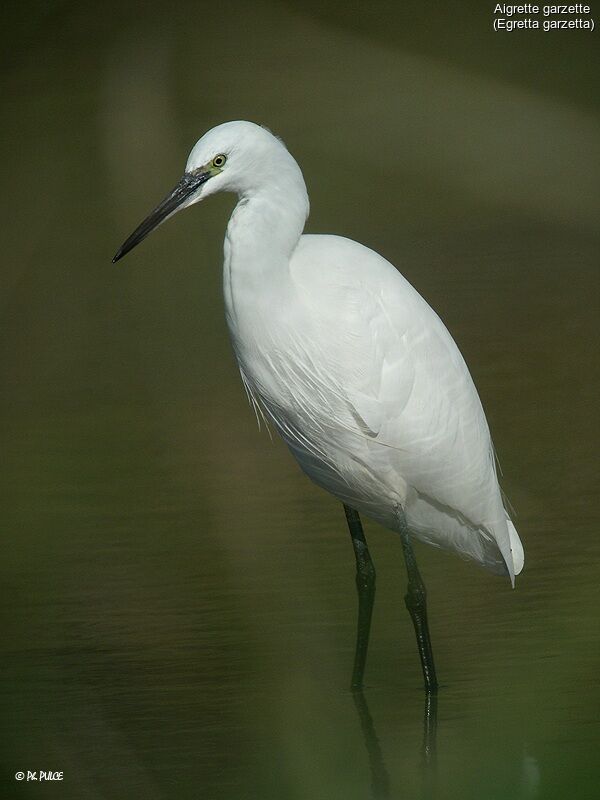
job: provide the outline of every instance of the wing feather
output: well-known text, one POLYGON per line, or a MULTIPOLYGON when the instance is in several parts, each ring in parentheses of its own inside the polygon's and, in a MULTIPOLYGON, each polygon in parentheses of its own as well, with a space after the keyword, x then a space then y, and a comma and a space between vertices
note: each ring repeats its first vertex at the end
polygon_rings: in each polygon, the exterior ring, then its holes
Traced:
POLYGON ((255 379, 260 370, 253 370, 253 393, 261 401, 303 469, 322 487, 391 528, 397 528, 397 506, 401 504, 412 531, 421 539, 467 556, 498 572, 508 572, 512 580, 523 564, 522 546, 504 508, 498 484, 490 435, 480 400, 462 355, 438 316, 390 263, 369 249, 347 239, 330 236, 303 236, 291 262, 295 307, 302 307, 302 324, 281 325, 278 342, 269 353, 263 381, 255 379))

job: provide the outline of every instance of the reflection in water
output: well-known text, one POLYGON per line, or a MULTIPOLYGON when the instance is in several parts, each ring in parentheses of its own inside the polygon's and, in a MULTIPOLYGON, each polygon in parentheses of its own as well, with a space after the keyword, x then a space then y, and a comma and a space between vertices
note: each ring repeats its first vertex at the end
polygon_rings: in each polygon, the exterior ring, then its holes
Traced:
POLYGON ((531 755, 524 749, 522 760, 521 787, 521 797, 530 800, 539 796, 540 778, 540 768, 537 759, 531 755))
MULTIPOLYGON (((375 800, 390 798, 390 782, 388 772, 383 760, 382 751, 365 695, 362 691, 375 594, 375 570, 369 552, 359 515, 354 509, 344 505, 356 559, 356 582, 358 598, 358 610, 355 654, 351 687, 367 752, 371 774, 372 796, 375 800)), ((419 584, 420 594, 424 599, 425 591, 407 535, 403 540, 405 560, 409 576, 409 588, 405 601, 414 623, 418 643, 420 631, 428 646, 428 659, 424 657, 422 647, 420 651, 426 687, 431 686, 432 690, 425 691, 422 750, 423 772, 423 796, 426 800, 435 796, 435 775, 437 719, 437 686, 424 605, 416 610, 411 604, 415 581, 419 584), (424 635, 416 619, 422 616, 425 620, 424 635), (427 672, 430 664, 431 673, 427 672)))
POLYGON ((437 728, 437 694, 426 693, 424 711, 424 724, 423 751, 424 763, 429 766, 433 766, 435 762, 436 736, 437 728))
POLYGON ((437 694, 426 693, 424 706, 423 735, 422 753, 423 759, 423 795, 425 799, 434 798, 436 793, 436 747, 437 725, 437 694))
MULTIPOLYGON (((362 690, 355 690, 353 694, 354 703, 357 710, 368 758, 371 774, 372 800, 385 800, 391 797, 389 774, 384 761, 382 751, 365 695, 362 690)), ((423 800, 433 800, 436 795, 436 744, 437 722, 437 698, 435 694, 425 693, 422 750, 423 774, 423 800)))
POLYGON ((390 783, 388 771, 384 763, 380 745, 366 699, 362 690, 353 691, 353 698, 357 710, 367 752, 371 774, 372 797, 376 800, 382 800, 390 797, 390 783))

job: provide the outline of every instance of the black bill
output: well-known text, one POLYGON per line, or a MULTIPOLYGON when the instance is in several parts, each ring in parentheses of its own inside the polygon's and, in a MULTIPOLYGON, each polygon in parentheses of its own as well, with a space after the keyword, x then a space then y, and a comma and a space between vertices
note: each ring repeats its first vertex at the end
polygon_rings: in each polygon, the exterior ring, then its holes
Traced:
POLYGON ((183 203, 211 176, 210 172, 185 173, 176 186, 146 218, 125 241, 113 258, 113 264, 119 260, 143 240, 146 236, 180 208, 183 203))

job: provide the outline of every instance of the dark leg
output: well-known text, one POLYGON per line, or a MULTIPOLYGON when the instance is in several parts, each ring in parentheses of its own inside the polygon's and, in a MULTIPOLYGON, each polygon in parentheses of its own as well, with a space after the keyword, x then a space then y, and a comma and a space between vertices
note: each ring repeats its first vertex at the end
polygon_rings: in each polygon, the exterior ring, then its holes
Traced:
POLYGON ((373 605, 375 592, 375 582, 376 576, 374 566, 371 559, 358 512, 344 504, 344 508, 352 540, 356 561, 356 581, 359 605, 355 657, 351 688, 357 690, 362 688, 369 638, 373 605))
MULTIPOLYGON (((438 687, 427 620, 426 597, 426 589, 418 569, 407 526, 404 522, 401 527, 401 536, 405 561, 408 575, 408 588, 405 598, 406 606, 412 619, 416 635, 426 691, 429 694, 437 692, 438 687)), ((404 517, 400 511, 399 516, 403 523, 404 517)))

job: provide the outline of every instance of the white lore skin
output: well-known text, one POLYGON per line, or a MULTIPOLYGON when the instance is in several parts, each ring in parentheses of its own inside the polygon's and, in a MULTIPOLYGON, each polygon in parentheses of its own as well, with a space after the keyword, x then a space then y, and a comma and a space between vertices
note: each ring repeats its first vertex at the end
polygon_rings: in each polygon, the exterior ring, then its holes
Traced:
POLYGON ((410 531, 419 540, 451 550, 513 580, 524 565, 523 547, 502 502, 488 425, 470 373, 454 341, 435 312, 393 266, 375 252, 351 240, 331 235, 302 235, 310 204, 301 170, 282 142, 267 130, 247 121, 222 123, 201 137, 189 156, 185 173, 201 172, 220 154, 227 159, 180 207, 188 206, 222 190, 236 193, 239 199, 227 228, 224 247, 224 293, 227 323, 243 381, 254 408, 276 427, 304 472, 316 483, 348 505, 398 532, 403 512, 410 531))

